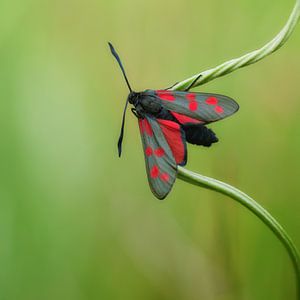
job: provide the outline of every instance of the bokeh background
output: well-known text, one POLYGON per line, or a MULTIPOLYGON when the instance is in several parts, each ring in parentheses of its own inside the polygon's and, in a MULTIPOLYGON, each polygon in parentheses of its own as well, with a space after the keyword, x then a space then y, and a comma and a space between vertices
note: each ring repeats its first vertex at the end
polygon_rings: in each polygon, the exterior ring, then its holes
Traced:
MULTIPOLYGON (((163 1, 115 0, 55 0, 51 1, 31 0, 2 0, 0 4, 0 124, 1 139, 0 222, 0 300, 70 299, 75 300, 98 299, 175 299, 236 300, 295 299, 295 279, 289 258, 283 247, 270 231, 258 219, 232 200, 213 192, 191 186, 178 180, 168 198, 163 201, 157 201, 151 193, 147 182, 139 133, 135 117, 128 111, 122 160, 118 158, 116 145, 121 123, 121 115, 128 91, 117 65, 109 51, 106 41, 112 41, 122 58, 134 90, 164 88, 180 80, 261 46, 273 37, 285 23, 293 5, 293 0, 282 1, 258 0, 247 1, 221 0, 208 1, 190 0, 163 1)), ((280 221, 299 247, 300 175, 300 91, 300 27, 281 50, 259 63, 212 82, 195 90, 220 93, 233 97, 241 106, 239 113, 212 126, 221 141, 210 149, 188 146, 189 161, 187 168, 232 184, 254 197, 280 221)))

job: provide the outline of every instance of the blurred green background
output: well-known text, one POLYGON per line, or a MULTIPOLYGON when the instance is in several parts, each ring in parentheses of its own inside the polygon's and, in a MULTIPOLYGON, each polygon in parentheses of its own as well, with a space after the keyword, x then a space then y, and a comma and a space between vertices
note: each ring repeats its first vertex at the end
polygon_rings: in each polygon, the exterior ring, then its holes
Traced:
MULTIPOLYGON (((70 299, 74 300, 97 299, 187 299, 192 300, 295 299, 295 279, 289 257, 280 243, 261 222, 238 204, 223 196, 177 181, 166 201, 157 201, 148 188, 139 133, 135 117, 128 110, 123 157, 118 159, 116 144, 120 128, 122 111, 128 91, 119 69, 108 49, 107 41, 111 41, 121 55, 134 90, 165 88, 175 82, 261 46, 273 37, 285 23, 295 1, 246 0, 182 1, 94 0, 80 1, 2 0, 0 4, 0 115, 1 132, 0 229, 0 300, 70 299)), ((214 81, 195 90, 220 93, 233 97, 241 106, 239 113, 212 126, 221 141, 210 149, 188 146, 189 161, 187 168, 232 184, 254 197, 281 222, 299 247, 300 173, 300 94, 299 90, 300 72, 300 28, 298 28, 285 47, 260 63, 214 81)))

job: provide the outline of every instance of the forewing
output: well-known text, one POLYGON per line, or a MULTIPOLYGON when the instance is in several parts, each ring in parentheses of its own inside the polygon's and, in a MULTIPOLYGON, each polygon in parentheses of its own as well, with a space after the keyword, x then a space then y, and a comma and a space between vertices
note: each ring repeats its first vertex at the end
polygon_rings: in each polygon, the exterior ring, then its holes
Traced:
POLYGON ((186 161, 186 153, 184 136, 181 135, 184 134, 178 124, 172 122, 168 123, 164 120, 158 120, 146 115, 145 119, 139 119, 139 125, 144 151, 146 168, 149 184, 152 191, 155 196, 160 199, 164 199, 170 191, 175 181, 177 173, 177 164, 181 163, 186 161), (175 140, 181 136, 181 145, 178 139, 176 143, 171 143, 172 138, 175 140))
POLYGON ((180 91, 155 90, 147 90, 143 92, 145 96, 155 97, 165 108, 171 111, 175 118, 182 124, 200 122, 204 124, 214 122, 227 117, 236 112, 239 108, 238 104, 232 99, 226 96, 217 94, 184 92, 180 91))

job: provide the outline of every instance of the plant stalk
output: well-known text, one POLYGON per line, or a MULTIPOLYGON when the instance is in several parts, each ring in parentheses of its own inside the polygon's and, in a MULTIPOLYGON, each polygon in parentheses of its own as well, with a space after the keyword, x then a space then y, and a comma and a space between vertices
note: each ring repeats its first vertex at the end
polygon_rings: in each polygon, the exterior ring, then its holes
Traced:
MULTIPOLYGON (((230 197, 238 202, 255 214, 258 218, 268 226, 282 243, 287 251, 292 261, 295 272, 297 284, 298 299, 300 300, 300 262, 299 253, 294 243, 286 232, 274 217, 253 199, 236 188, 220 181, 190 171, 178 166, 178 178, 189 183, 215 191, 230 197)), ((234 59, 227 61, 216 67, 202 72, 180 82, 171 88, 171 90, 183 90, 191 84, 198 77, 197 81, 193 84, 192 88, 201 85, 217 78, 228 74, 240 68, 256 63, 277 50, 287 41, 295 28, 300 16, 300 0, 296 0, 296 2, 292 12, 287 22, 280 32, 269 42, 261 48, 234 59)))
POLYGON ((178 166, 178 178, 182 180, 191 184, 209 189, 230 197, 248 209, 258 217, 263 223, 268 226, 282 243, 286 249, 292 261, 296 276, 298 299, 300 299, 300 258, 298 250, 289 236, 283 228, 275 218, 265 209, 260 205, 253 199, 246 194, 234 187, 230 185, 212 178, 201 175, 190 171, 178 166))
POLYGON ((290 36, 295 28, 300 17, 300 0, 296 0, 296 2, 292 12, 287 22, 280 32, 269 42, 261 48, 246 54, 238 58, 233 59, 223 63, 220 65, 211 69, 198 73, 193 76, 178 83, 171 88, 171 90, 183 90, 187 87, 198 77, 198 80, 193 84, 193 88, 213 80, 217 78, 228 74, 240 68, 250 65, 259 61, 277 50, 282 46, 283 46, 290 36))

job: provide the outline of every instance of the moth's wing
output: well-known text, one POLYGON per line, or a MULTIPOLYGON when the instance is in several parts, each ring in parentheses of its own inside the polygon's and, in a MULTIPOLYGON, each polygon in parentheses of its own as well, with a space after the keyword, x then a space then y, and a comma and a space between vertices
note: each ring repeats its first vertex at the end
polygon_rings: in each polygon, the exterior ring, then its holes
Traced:
POLYGON ((147 174, 150 187, 154 195, 159 199, 164 199, 170 191, 175 181, 177 173, 177 165, 184 165, 186 162, 186 148, 185 135, 179 124, 171 121, 156 119, 147 115, 144 119, 139 119, 139 125, 144 151, 145 161, 147 174))
POLYGON ((178 91, 156 90, 147 90, 143 92, 145 96, 153 97, 172 113, 175 118, 182 124, 191 123, 200 123, 205 124, 217 121, 225 118, 233 114, 239 109, 239 105, 232 99, 224 95, 205 93, 197 93, 178 91))

